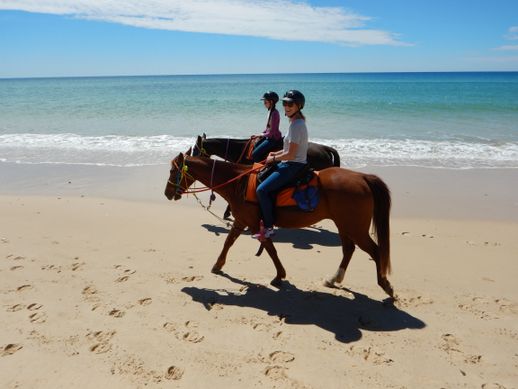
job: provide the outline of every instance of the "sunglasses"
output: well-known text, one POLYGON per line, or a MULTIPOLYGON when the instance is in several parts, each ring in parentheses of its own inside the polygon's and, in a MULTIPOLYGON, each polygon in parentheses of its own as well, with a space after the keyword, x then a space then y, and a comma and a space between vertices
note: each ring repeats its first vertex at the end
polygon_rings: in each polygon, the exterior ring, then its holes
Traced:
POLYGON ((284 106, 292 107, 294 106, 294 102, 287 101, 283 101, 282 104, 284 106))

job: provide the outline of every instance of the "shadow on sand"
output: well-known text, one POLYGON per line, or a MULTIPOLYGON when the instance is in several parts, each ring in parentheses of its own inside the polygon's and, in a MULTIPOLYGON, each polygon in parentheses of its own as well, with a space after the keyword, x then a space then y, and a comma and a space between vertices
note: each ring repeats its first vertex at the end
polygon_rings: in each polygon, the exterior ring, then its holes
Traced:
MULTIPOLYGON (((303 249, 312 249, 314 245, 333 247, 337 247, 341 246, 341 241, 338 234, 318 227, 310 227, 303 229, 278 229, 273 239, 274 243, 279 242, 292 244, 294 248, 303 249)), ((204 228, 218 236, 229 233, 229 229, 219 226, 208 224, 201 224, 204 228)), ((247 231, 243 234, 249 234, 247 231)))
POLYGON ((190 287, 186 287, 181 290, 190 296, 196 302, 203 304, 209 311, 214 304, 255 308, 264 311, 271 316, 276 316, 287 324, 296 325, 314 325, 332 333, 338 341, 346 343, 357 341, 363 336, 361 330, 384 332, 408 329, 422 329, 427 325, 419 319, 395 307, 390 299, 381 302, 371 299, 365 295, 345 289, 352 294, 353 298, 315 291, 303 291, 287 281, 283 281, 283 287, 279 290, 274 290, 264 286, 237 279, 221 271, 220 275, 235 283, 247 287, 241 292, 190 287))

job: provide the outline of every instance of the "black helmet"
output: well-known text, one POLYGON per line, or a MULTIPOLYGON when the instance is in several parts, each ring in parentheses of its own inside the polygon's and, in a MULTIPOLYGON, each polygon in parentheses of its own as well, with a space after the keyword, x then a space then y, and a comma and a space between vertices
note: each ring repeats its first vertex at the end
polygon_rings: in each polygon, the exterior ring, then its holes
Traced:
POLYGON ((304 108, 305 102, 305 98, 303 94, 299 91, 297 90, 289 90, 284 94, 283 101, 292 102, 298 105, 299 105, 300 109, 304 108))
POLYGON ((262 98, 260 99, 263 100, 269 100, 273 102, 275 104, 279 101, 279 97, 277 93, 272 91, 269 91, 264 93, 262 98))

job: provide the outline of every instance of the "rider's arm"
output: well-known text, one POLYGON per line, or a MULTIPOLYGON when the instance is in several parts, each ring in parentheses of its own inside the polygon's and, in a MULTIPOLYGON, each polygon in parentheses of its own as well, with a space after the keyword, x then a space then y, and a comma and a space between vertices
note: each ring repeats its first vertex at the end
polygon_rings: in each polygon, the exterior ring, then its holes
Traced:
POLYGON ((293 142, 289 142, 289 148, 287 152, 285 152, 282 150, 275 152, 270 153, 270 157, 269 155, 270 160, 266 162, 283 161, 289 161, 294 159, 299 145, 298 144, 293 142))

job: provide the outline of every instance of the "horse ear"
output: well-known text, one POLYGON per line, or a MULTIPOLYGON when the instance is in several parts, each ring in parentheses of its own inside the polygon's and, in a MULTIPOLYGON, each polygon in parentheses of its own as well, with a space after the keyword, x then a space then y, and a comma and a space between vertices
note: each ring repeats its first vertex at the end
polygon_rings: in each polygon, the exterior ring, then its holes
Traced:
POLYGON ((185 154, 185 155, 190 156, 191 156, 192 152, 192 147, 190 147, 186 153, 185 154))
POLYGON ((206 140, 206 135, 207 134, 203 133, 203 140, 206 140))

